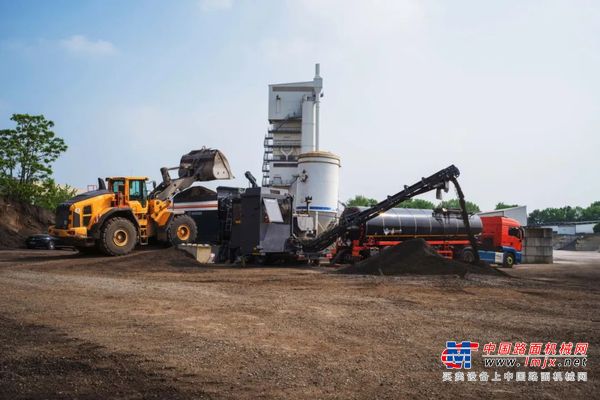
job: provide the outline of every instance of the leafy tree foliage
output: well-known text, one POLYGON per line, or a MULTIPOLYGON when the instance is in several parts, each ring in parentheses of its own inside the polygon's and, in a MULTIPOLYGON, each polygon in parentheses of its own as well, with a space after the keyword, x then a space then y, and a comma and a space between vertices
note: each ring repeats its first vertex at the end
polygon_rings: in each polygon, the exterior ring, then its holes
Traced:
POLYGON ((378 203, 378 201, 377 200, 372 198, 368 198, 362 195, 356 195, 354 198, 350 199, 346 203, 348 207, 370 207, 378 203))
POLYGON ((529 214, 528 223, 533 225, 538 224, 589 221, 600 220, 600 201, 592 202, 588 208, 566 206, 558 208, 548 208, 540 210, 537 209, 529 214))
MULTIPOLYGON (((438 204, 438 208, 455 209, 460 209, 460 206, 459 199, 448 199, 450 200, 443 201, 438 204)), ((477 213, 481 211, 478 205, 472 202, 468 201, 464 202, 466 203, 467 212, 471 214, 477 213)))
POLYGON ((54 123, 41 115, 13 114, 11 118, 16 124, 15 129, 6 129, 0 130, 0 193, 6 196, 52 209, 59 203, 74 195, 75 190, 69 187, 61 187, 52 180, 52 164, 61 154, 67 150, 67 146, 62 138, 57 137, 52 130, 54 123))
POLYGON ((596 201, 592 203, 591 203, 589 207, 585 208, 582 210, 581 219, 584 221, 596 220, 600 219, 600 201, 596 201))
POLYGON ((593 231, 595 233, 600 233, 600 222, 595 225, 594 224, 593 231))
POLYGON ((39 206, 47 209, 54 210, 61 203, 73 197, 77 194, 77 190, 69 185, 62 186, 55 183, 54 179, 47 179, 40 184, 33 198, 33 203, 39 206))
MULTIPOLYGON (((434 209, 436 208, 435 204, 430 201, 422 199, 409 199, 399 204, 397 207, 401 208, 424 209, 434 209)), ((370 207, 378 203, 376 199, 366 197, 362 195, 356 195, 355 197, 347 201, 347 207, 355 206, 370 207)), ((440 203, 437 207, 449 208, 453 209, 460 208, 460 205, 458 199, 452 199, 440 203)), ((468 213, 475 213, 480 211, 479 207, 474 203, 466 201, 468 213)))
POLYGON ((423 209, 434 209, 435 207, 434 203, 431 202, 427 200, 421 199, 409 199, 399 204, 398 207, 402 208, 423 209))
POLYGON ((498 202, 495 208, 495 210, 500 210, 509 208, 518 207, 518 205, 516 204, 507 204, 503 202, 498 202))

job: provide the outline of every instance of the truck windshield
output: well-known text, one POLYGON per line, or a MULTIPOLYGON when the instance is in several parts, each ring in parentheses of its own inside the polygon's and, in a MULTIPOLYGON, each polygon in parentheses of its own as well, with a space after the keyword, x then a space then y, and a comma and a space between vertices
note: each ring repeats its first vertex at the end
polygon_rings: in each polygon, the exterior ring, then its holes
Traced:
POLYGON ((509 236, 518 237, 516 238, 521 238, 521 231, 520 229, 515 227, 510 227, 508 231, 509 236))

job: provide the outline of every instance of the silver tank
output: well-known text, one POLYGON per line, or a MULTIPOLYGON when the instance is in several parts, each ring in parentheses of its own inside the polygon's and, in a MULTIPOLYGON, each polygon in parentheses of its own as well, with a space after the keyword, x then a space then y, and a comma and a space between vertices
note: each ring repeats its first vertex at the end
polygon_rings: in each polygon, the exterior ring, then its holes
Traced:
MULTIPOLYGON (((367 236, 411 237, 420 237, 433 240, 437 238, 441 239, 466 238, 467 234, 461 215, 456 212, 444 213, 426 209, 393 208, 367 222, 365 232, 367 236)), ((475 235, 481 233, 482 229, 482 223, 480 217, 476 215, 470 215, 469 220, 472 232, 475 235)), ((367 207, 348 207, 344 213, 359 210, 365 210, 367 207)))

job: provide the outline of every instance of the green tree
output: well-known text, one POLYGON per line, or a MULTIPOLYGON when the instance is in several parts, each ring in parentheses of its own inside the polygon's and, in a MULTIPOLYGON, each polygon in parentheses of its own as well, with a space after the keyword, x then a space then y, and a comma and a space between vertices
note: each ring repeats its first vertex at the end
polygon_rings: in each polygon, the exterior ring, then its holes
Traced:
POLYGON ((576 207, 566 206, 558 208, 552 208, 552 207, 541 210, 537 209, 530 213, 528 220, 529 224, 542 224, 568 222, 591 221, 600 220, 600 201, 592 202, 588 207, 584 208, 577 206, 576 207))
POLYGON ((542 219, 541 212, 538 208, 529 214, 528 219, 528 225, 537 225, 543 223, 542 219))
POLYGON ((378 201, 377 200, 372 198, 368 198, 362 195, 356 195, 354 198, 350 199, 346 203, 348 207, 359 207, 361 206, 366 207, 370 207, 378 203, 378 201))
POLYGON ((397 206, 397 207, 401 208, 422 209, 434 209, 435 207, 434 203, 431 202, 427 200, 421 199, 411 199, 404 201, 397 206))
MULTIPOLYGON (((443 201, 438 204, 437 208, 456 209, 460 209, 460 204, 458 199, 448 199, 450 200, 443 201)), ((472 214, 477 213, 481 211, 478 205, 474 203, 469 201, 465 201, 467 210, 468 213, 472 214)))
POLYGON ((61 203, 75 196, 77 193, 76 189, 68 185, 63 186, 56 184, 54 180, 50 178, 42 182, 38 187, 38 189, 35 193, 33 199, 33 203, 39 206, 47 209, 54 210, 61 203))
POLYGON ((581 215, 581 220, 586 221, 600 220, 600 201, 597 201, 592 203, 591 202, 590 206, 582 210, 581 215))
POLYGON ((516 204, 507 204, 503 202, 498 202, 495 208, 495 210, 500 210, 509 208, 518 207, 518 205, 516 204))
POLYGON ((46 204, 50 205, 55 203, 55 199, 71 193, 72 189, 62 190, 51 180, 52 170, 52 163, 68 148, 63 139, 56 136, 52 130, 54 123, 41 115, 13 114, 11 118, 16 124, 15 129, 6 129, 0 130, 0 193, 29 203, 46 204), (49 196, 48 201, 45 200, 45 196, 49 196))
POLYGON ((600 223, 596 223, 598 224, 594 225, 593 230, 594 233, 600 233, 600 223))

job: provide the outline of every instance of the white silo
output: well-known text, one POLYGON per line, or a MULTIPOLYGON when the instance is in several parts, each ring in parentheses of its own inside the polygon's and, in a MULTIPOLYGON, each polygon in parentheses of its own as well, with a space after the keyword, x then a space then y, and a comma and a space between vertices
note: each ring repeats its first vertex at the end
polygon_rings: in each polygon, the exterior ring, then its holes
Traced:
POLYGON ((315 151, 301 154, 298 156, 298 177, 296 183, 296 192, 294 197, 296 212, 300 214, 307 213, 312 217, 316 223, 316 232, 317 234, 326 229, 330 222, 337 219, 339 194, 339 171, 341 166, 339 156, 329 152, 323 151, 315 151))

